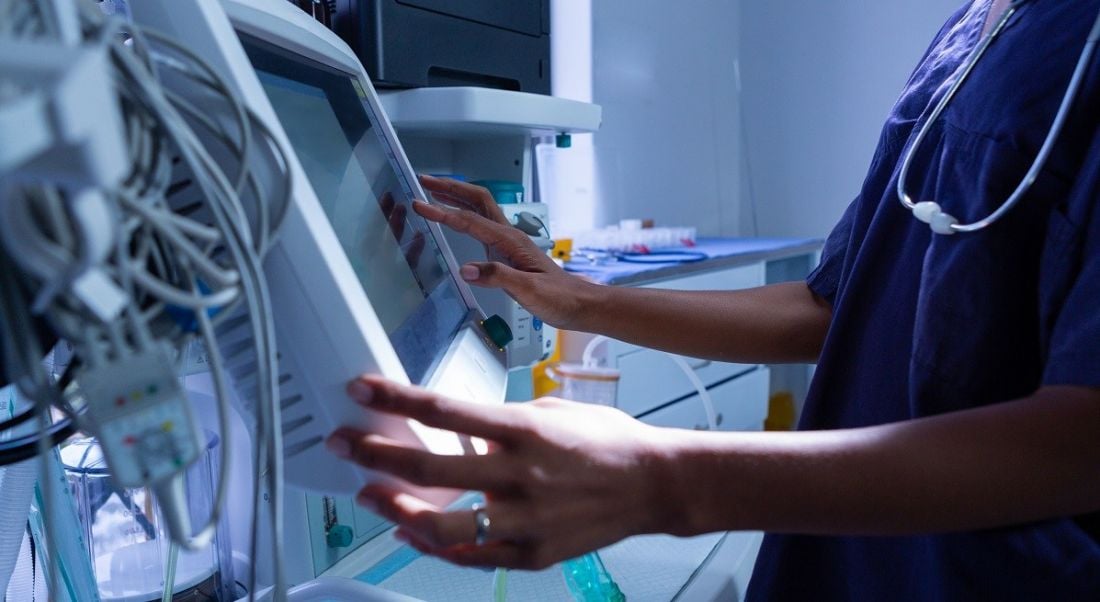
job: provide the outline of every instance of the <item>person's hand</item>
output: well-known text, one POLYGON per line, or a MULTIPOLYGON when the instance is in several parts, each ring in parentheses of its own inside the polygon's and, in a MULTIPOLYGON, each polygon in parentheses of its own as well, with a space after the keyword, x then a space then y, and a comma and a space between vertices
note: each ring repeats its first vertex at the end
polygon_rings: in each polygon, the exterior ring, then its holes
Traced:
POLYGON ((485 188, 454 180, 420 176, 421 185, 437 200, 451 208, 420 202, 414 203, 414 210, 427 219, 438 222, 456 231, 469 235, 485 245, 488 261, 467 263, 461 267, 460 273, 463 279, 477 286, 501 288, 530 312, 545 322, 560 328, 571 328, 583 310, 583 292, 595 285, 565 272, 522 232, 509 223, 489 192, 485 188))
POLYGON ((330 450, 367 468, 392 474, 414 485, 486 492, 485 508, 490 524, 484 544, 476 545, 478 531, 473 509, 446 511, 415 496, 381 484, 368 485, 356 497, 361 504, 400 526, 397 535, 419 550, 461 565, 538 569, 613 543, 629 535, 662 531, 668 523, 665 481, 667 466, 660 430, 643 424, 616 409, 545 398, 530 403, 489 406, 448 399, 422 389, 395 384, 380 377, 365 376, 349 385, 349 395, 371 410, 406 416, 431 426, 486 439, 491 443, 488 455, 436 455, 413 446, 351 429, 340 429, 327 441, 330 450))

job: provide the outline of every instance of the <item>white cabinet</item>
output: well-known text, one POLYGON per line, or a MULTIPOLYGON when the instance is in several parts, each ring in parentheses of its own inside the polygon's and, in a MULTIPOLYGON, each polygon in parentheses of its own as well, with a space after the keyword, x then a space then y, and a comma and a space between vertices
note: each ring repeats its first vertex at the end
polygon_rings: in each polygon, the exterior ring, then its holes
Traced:
MULTIPOLYGON (((707 389, 715 409, 717 431, 732 431, 762 430, 767 413, 767 403, 769 379, 769 368, 759 367, 749 373, 707 389)), ((655 426, 701 430, 708 430, 707 415, 702 401, 697 394, 639 417, 642 421, 655 426)))
MULTIPOLYGON (((621 374, 616 406, 647 423, 659 427, 708 430, 707 412, 695 388, 679 366, 665 353, 612 340, 607 349, 608 362, 619 369, 621 374)), ((764 365, 717 362, 684 357, 687 363, 706 388, 714 406, 716 427, 721 431, 760 431, 767 415, 771 383, 771 369, 764 365)), ((682 599, 701 600, 734 600, 743 598, 762 537, 760 532, 729 533, 720 547, 721 566, 704 564, 682 599)), ((704 272, 645 284, 646 287, 684 290, 736 290, 763 286, 766 281, 765 262, 704 272)))
MULTIPOLYGON (((615 355, 613 364, 621 371, 617 407, 634 416, 639 416, 697 392, 690 380, 668 354, 654 350, 633 348, 615 355)), ((758 365, 751 365, 714 362, 684 357, 704 385, 708 388, 755 369, 758 365)))
MULTIPOLYGON (((660 425, 678 428, 691 428, 706 424, 705 414, 696 415, 691 408, 703 409, 695 388, 679 366, 666 353, 612 340, 607 349, 608 364, 619 369, 621 374, 617 397, 617 407, 637 418, 659 410, 660 425)), ((741 404, 749 416, 759 416, 758 424, 747 423, 753 428, 760 428, 767 410, 768 388, 768 370, 758 365, 720 362, 683 357, 715 400, 732 395, 735 389, 742 388, 737 394, 747 396, 741 404), (739 385, 738 381, 750 377, 754 385, 750 387, 739 385)), ((651 283, 642 286, 682 290, 736 290, 756 287, 765 284, 765 264, 761 262, 651 283)), ((741 428, 740 423, 726 421, 731 428, 741 428)))

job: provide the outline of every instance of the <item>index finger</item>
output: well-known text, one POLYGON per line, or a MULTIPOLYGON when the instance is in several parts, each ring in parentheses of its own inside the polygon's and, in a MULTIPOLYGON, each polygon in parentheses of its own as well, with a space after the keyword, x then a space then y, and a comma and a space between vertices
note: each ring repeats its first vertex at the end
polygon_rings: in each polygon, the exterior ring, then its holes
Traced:
POLYGON ((422 201, 415 201, 413 205, 415 212, 429 220, 440 223, 458 232, 467 234, 484 244, 492 246, 515 240, 516 233, 521 232, 510 226, 498 223, 472 212, 459 209, 448 209, 422 201))
POLYGON ((348 394, 358 402, 376 411, 408 417, 428 426, 491 440, 501 443, 513 442, 521 427, 512 409, 501 405, 493 406, 451 399, 417 387, 400 385, 376 375, 366 375, 353 380, 348 387, 348 394))
POLYGON ((481 215, 499 223, 508 223, 506 218, 489 191, 484 187, 452 179, 440 178, 427 175, 420 175, 420 181, 423 187, 430 192, 448 197, 453 201, 458 201, 481 215))

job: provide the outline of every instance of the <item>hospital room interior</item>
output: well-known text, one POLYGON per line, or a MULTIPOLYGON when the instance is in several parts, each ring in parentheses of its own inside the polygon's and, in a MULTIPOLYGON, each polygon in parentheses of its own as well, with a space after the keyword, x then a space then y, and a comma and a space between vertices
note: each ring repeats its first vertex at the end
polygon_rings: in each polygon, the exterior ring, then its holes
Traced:
POLYGON ((1100 0, 0 0, 0 602, 648 601, 1100 600, 1100 56, 1100 0))

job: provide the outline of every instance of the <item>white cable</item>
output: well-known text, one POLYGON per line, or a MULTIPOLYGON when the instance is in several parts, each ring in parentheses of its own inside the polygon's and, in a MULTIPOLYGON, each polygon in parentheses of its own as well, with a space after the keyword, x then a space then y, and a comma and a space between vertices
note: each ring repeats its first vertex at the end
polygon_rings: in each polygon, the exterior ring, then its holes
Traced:
POLYGON ((237 297, 240 291, 237 287, 226 288, 214 293, 200 296, 192 293, 184 293, 175 288, 165 284, 150 274, 135 263, 129 261, 126 267, 137 284, 151 294, 168 303, 193 310, 200 311, 223 307, 233 302, 237 297))
MULTIPOLYGON (((78 228, 70 235, 68 220, 54 205, 45 206, 46 228, 39 228, 29 213, 33 198, 19 193, 15 220, 4 219, 0 229, 16 231, 2 237, 19 250, 8 249, 8 256, 29 264, 20 266, 23 271, 37 272, 39 291, 55 287, 58 294, 46 296, 49 314, 76 344, 89 364, 104 362, 109 354, 120 356, 130 343, 143 346, 151 342, 150 324, 167 303, 194 311, 211 357, 218 354, 212 324, 228 315, 230 307, 242 302, 249 314, 257 359, 258 436, 257 441, 257 487, 266 478, 272 499, 271 523, 276 600, 287 592, 282 562, 283 468, 280 409, 277 402, 277 352, 269 298, 262 270, 262 255, 269 249, 291 197, 290 175, 285 154, 261 121, 251 114, 216 72, 192 52, 158 33, 131 27, 132 47, 112 38, 121 28, 116 20, 105 20, 85 3, 78 3, 87 30, 110 46, 125 117, 131 172, 114 198, 130 211, 115 243, 113 265, 105 270, 132 300, 122 319, 105 329, 81 322, 80 305, 73 305, 66 281, 95 259, 78 228), (180 97, 165 94, 156 73, 158 62, 210 88, 228 102, 237 118, 239 142, 211 127, 211 134, 229 148, 239 161, 235 187, 178 111, 194 114, 193 107, 180 97), (204 204, 214 219, 214 228, 174 214, 163 199, 175 173, 168 152, 177 153, 199 190, 204 204), (254 127, 265 159, 277 162, 284 184, 277 210, 272 212, 274 193, 265 194, 250 167, 254 127), (174 50, 194 66, 149 52, 146 36, 174 50), (252 195, 258 223, 254 229, 240 196, 246 188, 252 195), (180 279, 188 263, 211 291, 199 290, 194 278, 180 279), (209 255, 218 246, 233 270, 221 267, 209 255), (223 310, 212 319, 207 311, 223 310)), ((228 429, 222 411, 229 412, 222 362, 218 358, 216 380, 220 380, 219 417, 223 429, 219 492, 228 481, 228 429)), ((50 383, 29 384, 38 394, 34 398, 50 400, 50 383)), ((224 492, 215 503, 214 515, 224 507, 224 492)), ((29 11, 28 4, 16 3, 15 10, 29 11)))
MULTIPOLYGON (((149 320, 145 318, 137 304, 137 297, 131 276, 129 271, 125 269, 118 269, 118 279, 124 292, 133 302, 125 309, 124 314, 135 337, 135 341, 139 350, 147 350, 153 346, 153 341, 148 329, 149 320)), ((124 228, 116 241, 115 257, 117 262, 121 262, 127 251, 130 240, 126 233, 130 233, 129 229, 124 228)))
MULTIPOLYGON (((140 215, 160 233, 164 235, 166 240, 183 253, 193 263, 195 268, 208 280, 207 284, 229 287, 236 285, 240 278, 237 272, 220 268, 199 249, 192 244, 167 216, 130 198, 124 194, 119 194, 118 198, 122 205, 140 215)), ((180 216, 179 220, 185 220, 180 216)))
MULTIPOLYGON (((228 388, 224 370, 224 361, 216 342, 214 330, 205 311, 194 312, 206 351, 215 391, 220 446, 219 451, 219 470, 213 503, 209 520, 196 534, 187 539, 174 541, 187 551, 197 551, 203 549, 211 542, 216 533, 217 527, 227 499, 231 472, 231 414, 228 388)), ((186 500, 174 499, 169 496, 157 496, 161 503, 186 505, 186 500)))
POLYGON ((9 256, 23 270, 48 283, 52 283, 70 259, 58 246, 41 236, 30 212, 31 200, 24 194, 11 194, 0 206, 0 238, 9 256))
MULTIPOLYGON (((266 203, 262 202, 263 196, 254 174, 246 166, 246 151, 237 147, 235 142, 222 132, 215 123, 180 95, 169 90, 165 92, 176 107, 181 109, 193 119, 202 125, 224 145, 238 153, 237 159, 248 188, 256 200, 257 219, 258 223, 254 237, 258 242, 257 248, 263 253, 267 246, 267 238, 269 234, 269 212, 266 203)), ((238 189, 239 194, 243 193, 243 189, 238 189)))
POLYGON ((164 584, 161 598, 162 602, 171 602, 173 596, 176 572, 179 553, 179 547, 176 542, 172 542, 169 547, 169 555, 168 562, 165 567, 164 584))
MULTIPOLYGON (((172 130, 182 138, 181 154, 187 163, 200 168, 194 170, 197 182, 207 195, 216 221, 231 235, 227 240, 227 249, 237 262, 251 264, 243 272, 242 284, 252 320, 258 359, 257 391, 261 410, 259 414, 263 423, 259 429, 259 440, 266 443, 264 451, 271 463, 271 469, 268 474, 271 485, 273 551, 275 571, 275 596, 278 601, 285 596, 286 586, 282 566, 282 484, 281 432, 278 423, 279 409, 274 397, 277 386, 274 368, 277 364, 274 348, 273 326, 267 310, 270 305, 260 263, 255 254, 246 252, 251 242, 248 231, 233 226, 239 226, 244 214, 232 194, 225 194, 228 186, 210 157, 194 138, 194 133, 179 124, 182 120, 168 102, 156 89, 145 88, 147 99, 158 105, 157 117, 169 122, 172 130), (231 216, 237 219, 235 225, 231 216)), ((121 53, 120 58, 125 64, 130 58, 121 53)), ((254 529, 253 538, 258 535, 254 529)))
POLYGON ((609 343, 611 339, 609 337, 602 335, 597 335, 590 340, 586 345, 582 354, 582 365, 585 367, 596 367, 597 363, 594 357, 595 350, 600 344, 609 343))
POLYGON ((696 373, 681 356, 665 352, 663 353, 674 362, 684 373, 695 388, 703 406, 707 422, 708 430, 714 431, 718 430, 717 413, 709 392, 696 373))
MULTIPOLYGON (((250 230, 243 228, 227 228, 241 238, 239 248, 232 244, 228 245, 231 253, 242 253, 242 258, 252 264, 247 272, 249 277, 244 279, 245 299, 249 302, 258 360, 257 365, 257 394, 261 411, 259 415, 263 420, 259 430, 261 446, 271 465, 268 471, 268 479, 271 491, 273 564, 275 568, 275 600, 281 600, 285 596, 286 588, 282 554, 283 475, 282 462, 282 441, 279 415, 280 409, 273 393, 277 390, 276 373, 277 359, 274 347, 273 323, 266 309, 270 307, 265 281, 259 276, 263 271, 255 254, 244 252, 251 242, 248 236, 250 230), (251 293, 259 293, 259 303, 251 293)), ((214 210, 216 220, 225 220, 232 216, 238 219, 237 226, 245 218, 239 204, 229 203, 237 211, 229 210, 223 215, 220 211, 214 210)), ((206 175, 213 176, 218 188, 225 189, 223 182, 218 181, 221 174, 214 168, 207 174, 198 171, 200 183, 204 182, 206 175)), ((195 147, 198 160, 209 165, 212 161, 201 146, 195 147)), ((210 200, 227 200, 233 196, 223 197, 215 194, 210 200)), ((253 529, 253 551, 256 547, 257 530, 253 529)), ((211 208, 223 209, 215 201, 211 208)), ((253 575, 250 591, 255 591, 253 575)), ((253 567, 257 558, 253 555, 253 567)), ((185 130, 185 136, 191 133, 185 130)))
MULTIPOLYGON (((713 431, 718 429, 717 413, 709 392, 696 373, 682 356, 667 352, 656 350, 663 354, 679 367, 695 389, 702 405, 704 410, 708 429, 713 431)), ((589 368, 598 366, 594 356, 596 348, 601 344, 611 342, 610 338, 603 335, 597 335, 586 344, 582 354, 582 365, 589 368)))

